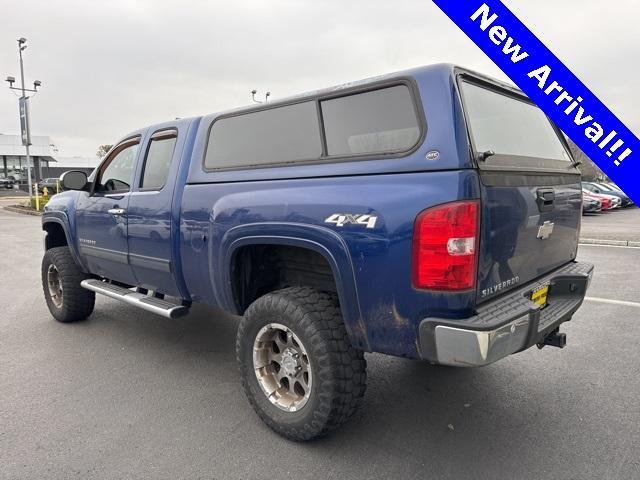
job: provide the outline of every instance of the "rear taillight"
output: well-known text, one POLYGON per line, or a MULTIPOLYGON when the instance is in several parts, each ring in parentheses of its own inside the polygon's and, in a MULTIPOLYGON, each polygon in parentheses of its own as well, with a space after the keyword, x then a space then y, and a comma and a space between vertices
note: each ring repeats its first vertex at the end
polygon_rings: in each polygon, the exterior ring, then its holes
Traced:
POLYGON ((414 227, 413 248, 413 286, 422 289, 451 290, 464 290, 473 288, 475 284, 479 227, 479 200, 458 201, 437 206, 423 211, 417 216, 414 227))

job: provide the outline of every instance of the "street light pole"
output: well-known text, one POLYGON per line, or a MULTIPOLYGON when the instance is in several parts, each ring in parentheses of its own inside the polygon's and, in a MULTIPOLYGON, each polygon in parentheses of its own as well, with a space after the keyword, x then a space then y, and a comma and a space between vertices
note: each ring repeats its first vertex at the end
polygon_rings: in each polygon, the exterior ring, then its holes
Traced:
MULTIPOLYGON (((21 88, 23 101, 26 102, 26 93, 25 88, 24 69, 22 51, 26 48, 26 44, 21 43, 22 38, 18 40, 19 57, 21 80, 21 88)), ((26 151, 27 173, 28 190, 30 202, 32 198, 32 183, 31 170, 30 145, 30 138, 28 138, 25 147, 26 151)), ((25 105, 25 112, 26 116, 25 120, 27 126, 30 126, 28 115, 29 115, 28 110, 25 105)))
POLYGON ((30 200, 31 201, 33 193, 32 188, 30 147, 31 143, 30 138, 30 124, 28 102, 27 91, 35 94, 42 83, 38 80, 34 81, 34 89, 25 88, 25 80, 23 58, 22 52, 27 48, 26 42, 26 38, 22 37, 17 40, 18 44, 21 81, 21 87, 14 87, 15 78, 10 76, 5 79, 10 85, 10 90, 17 90, 21 92, 20 103, 20 115, 22 134, 23 145, 25 146, 26 154, 28 191, 30 200))

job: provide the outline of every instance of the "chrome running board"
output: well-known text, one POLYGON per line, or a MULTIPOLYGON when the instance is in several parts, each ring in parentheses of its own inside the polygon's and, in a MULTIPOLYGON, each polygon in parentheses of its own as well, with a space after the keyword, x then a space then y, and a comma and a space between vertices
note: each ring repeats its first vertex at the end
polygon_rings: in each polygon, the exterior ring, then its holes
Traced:
POLYGON ((126 303, 150 312, 169 318, 173 319, 181 317, 187 314, 190 309, 186 306, 174 304, 162 299, 146 295, 115 285, 95 279, 86 279, 81 282, 81 286, 86 289, 126 303))

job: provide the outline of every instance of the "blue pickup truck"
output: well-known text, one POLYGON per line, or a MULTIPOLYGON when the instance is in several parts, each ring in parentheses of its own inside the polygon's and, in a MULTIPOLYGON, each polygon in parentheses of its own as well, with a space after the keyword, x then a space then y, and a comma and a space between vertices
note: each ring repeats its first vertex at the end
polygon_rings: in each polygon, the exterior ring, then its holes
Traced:
POLYGON ((212 305, 241 316, 236 347, 242 385, 253 408, 268 426, 288 439, 309 441, 344 423, 355 412, 366 390, 365 352, 377 352, 458 367, 483 366, 533 346, 565 347, 566 337, 558 329, 582 304, 594 266, 576 261, 582 207, 580 175, 562 133, 520 90, 485 76, 451 65, 435 65, 368 79, 277 101, 195 118, 179 119, 135 131, 118 141, 91 176, 72 170, 60 179, 65 191, 50 199, 42 218, 46 244, 41 274, 46 301, 53 317, 64 323, 86 318, 93 312, 96 293, 169 318, 183 317, 194 302, 212 305))

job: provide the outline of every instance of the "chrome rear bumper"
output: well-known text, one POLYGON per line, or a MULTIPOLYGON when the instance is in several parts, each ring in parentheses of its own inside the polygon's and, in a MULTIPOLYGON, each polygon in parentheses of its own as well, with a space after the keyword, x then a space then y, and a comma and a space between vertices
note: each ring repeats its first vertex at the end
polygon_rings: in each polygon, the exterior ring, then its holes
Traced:
POLYGON ((562 323, 569 320, 582 303, 593 274, 593 264, 573 262, 539 279, 535 283, 506 294, 497 299, 480 306, 475 316, 467 319, 454 320, 435 318, 427 318, 422 321, 419 328, 420 348, 421 357, 434 363, 461 367, 484 366, 539 343, 562 323), (542 309, 530 300, 531 293, 544 284, 549 284, 548 304, 542 309))

